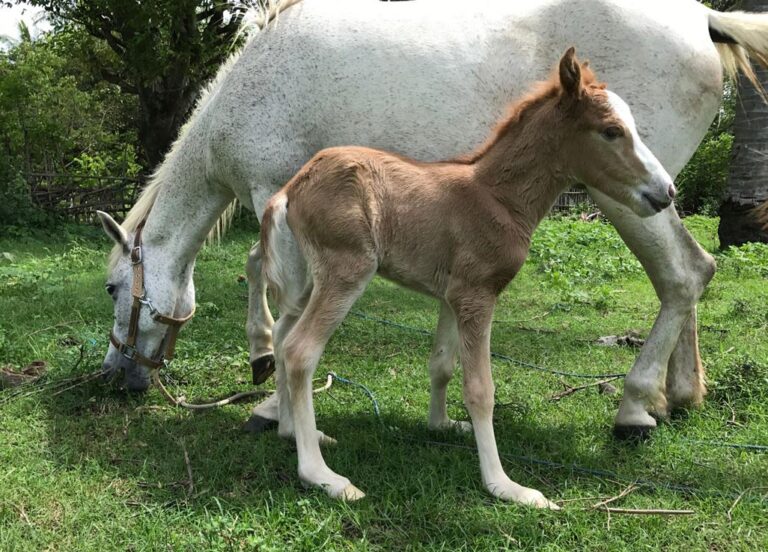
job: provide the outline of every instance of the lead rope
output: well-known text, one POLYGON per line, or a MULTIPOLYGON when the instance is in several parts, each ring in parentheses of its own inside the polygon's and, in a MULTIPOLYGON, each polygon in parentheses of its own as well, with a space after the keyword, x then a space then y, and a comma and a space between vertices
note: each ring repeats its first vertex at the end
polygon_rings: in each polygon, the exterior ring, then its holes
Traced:
MULTIPOLYGON (((208 403, 189 403, 184 395, 175 398, 168 390, 162 382, 160 377, 159 368, 151 370, 151 377, 152 383, 156 386, 168 403, 174 406, 196 411, 207 410, 224 406, 249 397, 260 395, 270 395, 276 392, 276 390, 270 389, 260 389, 237 393, 229 397, 216 401, 208 403)), ((313 389, 313 394, 317 394, 329 390, 337 376, 333 373, 328 373, 325 379, 325 383, 320 387, 313 389)), ((322 381, 321 377, 312 381, 322 381)))

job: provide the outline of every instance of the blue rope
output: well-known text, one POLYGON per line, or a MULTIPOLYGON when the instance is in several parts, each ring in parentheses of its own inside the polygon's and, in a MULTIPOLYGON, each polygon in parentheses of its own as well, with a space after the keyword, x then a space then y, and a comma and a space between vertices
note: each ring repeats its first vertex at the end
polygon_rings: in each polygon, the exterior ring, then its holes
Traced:
MULTIPOLYGON (((662 489, 694 495, 700 494, 729 498, 734 498, 738 494, 715 490, 703 490, 687 485, 668 482, 660 482, 647 479, 631 479, 611 471, 585 467, 574 464, 567 464, 507 453, 499 453, 502 458, 520 463, 524 463, 559 469, 564 469, 587 475, 641 485, 653 489, 662 489)), ((335 373, 331 372, 332 378, 341 383, 361 389, 371 401, 376 419, 386 428, 382 418, 379 405, 372 391, 364 385, 353 380, 342 377, 335 373)), ((686 440, 685 441, 694 444, 718 447, 735 448, 760 452, 768 451, 768 446, 760 445, 728 443, 713 441, 686 440)), ((413 439, 394 434, 395 439, 422 444, 467 450, 476 452, 476 448, 466 445, 438 441, 413 439)), ((760 502, 767 502, 764 497, 760 502)))
MULTIPOLYGON (((547 368, 523 361, 518 360, 500 353, 491 352, 492 357, 510 364, 516 365, 533 370, 550 374, 568 377, 590 379, 599 379, 622 378, 627 375, 623 373, 605 374, 585 374, 560 371, 547 368)), ((420 334, 432 337, 432 333, 423 329, 405 325, 381 318, 371 316, 359 311, 351 311, 350 314, 361 319, 372 321, 377 323, 420 334)))
POLYGON ((334 380, 346 385, 354 386, 362 390, 368 397, 371 400, 376 418, 381 422, 381 418, 379 406, 377 401, 375 397, 368 387, 364 385, 349 379, 339 376, 335 372, 330 372, 329 376, 330 375, 334 380))
POLYGON ((756 452, 768 452, 768 446, 764 445, 732 443, 717 441, 696 440, 690 439, 683 439, 684 441, 692 444, 715 447, 741 449, 756 452))

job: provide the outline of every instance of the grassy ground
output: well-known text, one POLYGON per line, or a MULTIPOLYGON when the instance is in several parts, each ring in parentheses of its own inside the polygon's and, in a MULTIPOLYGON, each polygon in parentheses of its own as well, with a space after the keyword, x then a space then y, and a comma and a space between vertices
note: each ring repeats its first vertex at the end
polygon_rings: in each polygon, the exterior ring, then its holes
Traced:
MULTIPOLYGON (((318 425, 340 443, 324 453, 330 466, 347 476, 369 496, 352 505, 332 501, 317 491, 305 491, 297 481, 295 448, 272 432, 255 437, 239 431, 250 407, 245 403, 198 415, 170 409, 154 389, 144 396, 128 396, 93 381, 54 396, 50 387, 28 387, 20 397, 0 390, 0 550, 310 550, 322 547, 331 550, 475 550, 524 549, 551 550, 752 550, 768 548, 768 457, 763 453, 704 445, 694 440, 768 444, 768 247, 752 246, 717 256, 721 268, 700 305, 701 351, 709 372, 711 390, 705 407, 663 424, 648 442, 632 445, 615 442, 609 433, 620 395, 604 395, 590 388, 554 402, 549 397, 563 389, 561 378, 494 361, 497 389, 496 432, 506 469, 516 481, 539 489, 565 506, 561 513, 538 511, 493 500, 482 490, 472 436, 426 431, 429 337, 350 316, 330 342, 318 372, 333 371, 369 386, 380 403, 383 425, 373 415, 370 401, 357 390, 339 385, 316 398, 318 425), (693 509, 694 515, 677 517, 612 515, 587 509, 600 498, 617 495, 634 480, 650 481, 614 504, 628 508, 693 509), (188 483, 185 449, 192 472, 193 489, 188 483), (612 472, 598 475, 577 468, 612 472)), ((547 220, 536 236, 532 259, 501 299, 493 335, 494 351, 553 369, 591 373, 626 372, 637 351, 595 346, 595 338, 634 329, 647 334, 659 305, 642 272, 609 226, 564 220, 547 220)), ((48 383, 98 369, 111 320, 111 304, 103 289, 107 240, 95 231, 69 230, 50 238, 0 238, 0 362, 20 367, 40 358, 48 363, 48 383)), ((237 282, 253 233, 240 228, 221 245, 203 251, 197 268, 198 316, 182 331, 177 359, 166 373, 191 400, 249 388, 244 329, 246 287, 237 282)), ((434 302, 377 279, 355 309, 419 328, 432 329, 438 313, 434 302)), ((707 249, 716 248, 716 220, 693 217, 686 222, 707 249)), ((464 420, 458 376, 449 392, 451 416, 464 420)))

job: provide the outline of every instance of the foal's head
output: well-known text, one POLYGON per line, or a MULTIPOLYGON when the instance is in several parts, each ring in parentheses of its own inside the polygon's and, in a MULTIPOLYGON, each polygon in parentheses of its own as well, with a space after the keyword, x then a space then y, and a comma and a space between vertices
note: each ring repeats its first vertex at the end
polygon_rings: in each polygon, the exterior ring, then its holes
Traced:
POLYGON ((606 85, 597 82, 587 63, 580 64, 575 57, 574 48, 570 48, 561 59, 557 73, 550 82, 550 91, 555 97, 555 109, 561 117, 565 133, 561 142, 562 170, 570 177, 596 189, 630 208, 641 217, 653 215, 670 205, 676 193, 671 177, 643 142, 638 134, 629 106, 616 94, 606 89, 606 85))

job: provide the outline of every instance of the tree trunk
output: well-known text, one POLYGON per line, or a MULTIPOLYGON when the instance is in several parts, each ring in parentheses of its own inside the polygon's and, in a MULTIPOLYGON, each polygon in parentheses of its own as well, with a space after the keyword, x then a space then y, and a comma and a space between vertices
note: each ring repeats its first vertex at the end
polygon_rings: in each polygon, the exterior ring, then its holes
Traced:
POLYGON ((187 83, 168 83, 165 78, 163 83, 150 88, 140 87, 138 92, 139 106, 139 124, 138 135, 146 167, 152 171, 156 168, 170 148, 194 103, 196 95, 196 87, 191 86, 187 83))
MULTIPOLYGON (((755 219, 752 210, 768 199, 768 107, 755 88, 744 76, 739 76, 739 94, 734 122, 734 140, 726 196, 720 210, 719 238, 721 247, 741 244, 752 241, 768 242, 768 234, 755 219)), ((744 0, 741 6, 745 11, 768 12, 768 0, 744 0)), ((768 89, 768 71, 753 64, 756 73, 762 85, 768 89)))

